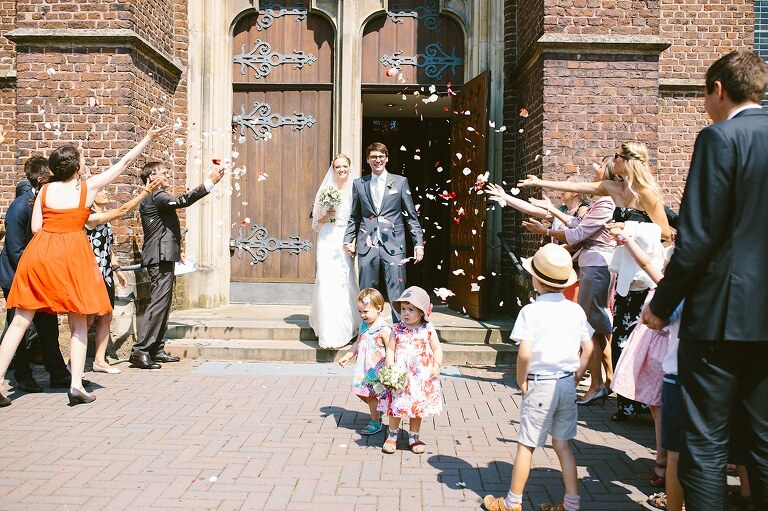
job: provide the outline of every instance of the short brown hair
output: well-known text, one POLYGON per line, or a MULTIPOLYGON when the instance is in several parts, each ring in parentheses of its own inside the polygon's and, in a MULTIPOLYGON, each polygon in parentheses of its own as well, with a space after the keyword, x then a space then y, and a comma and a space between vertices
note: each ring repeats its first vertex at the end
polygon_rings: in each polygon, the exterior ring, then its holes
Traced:
POLYGON ((707 93, 712 93, 714 89, 714 82, 719 81, 727 93, 730 100, 737 104, 749 101, 757 103, 761 103, 768 85, 768 64, 760 57, 753 52, 743 51, 734 51, 718 59, 707 69, 705 77, 705 85, 707 93))
POLYGON ((378 151, 382 153, 388 157, 388 151, 386 146, 382 143, 378 142, 374 142, 367 147, 366 152, 366 160, 372 151, 378 151))
POLYGON ((48 159, 40 156, 33 156, 28 158, 24 166, 24 172, 27 179, 35 189, 39 188, 41 183, 37 182, 42 178, 48 178, 51 176, 51 172, 49 168, 48 159))
POLYGON ((371 288, 366 288, 361 290, 357 298, 357 302, 365 303, 364 301, 367 297, 370 302, 377 310, 382 311, 384 307, 385 301, 381 293, 377 289, 371 288))
POLYGON ((150 176, 154 171, 162 167, 164 167, 164 163, 157 161, 153 161, 145 164, 140 173, 140 178, 143 184, 147 184, 150 176))

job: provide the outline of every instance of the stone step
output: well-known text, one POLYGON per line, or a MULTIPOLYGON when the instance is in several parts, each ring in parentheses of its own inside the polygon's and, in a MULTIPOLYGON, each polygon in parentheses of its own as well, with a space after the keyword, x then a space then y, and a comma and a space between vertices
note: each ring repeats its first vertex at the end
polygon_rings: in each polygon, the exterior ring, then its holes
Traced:
MULTIPOLYGON (((346 352, 347 348, 335 349, 321 349, 316 340, 258 340, 229 338, 225 339, 211 339, 199 338, 195 339, 177 338, 166 340, 165 349, 169 354, 185 358, 213 360, 262 361, 285 362, 298 362, 311 363, 336 361, 346 352)), ((452 343, 443 343, 443 365, 512 365, 516 361, 517 345, 504 343, 483 344, 475 343, 464 344, 452 343)))
MULTIPOLYGON (((203 324, 169 324, 166 337, 170 339, 268 339, 275 341, 317 341, 317 337, 309 325, 291 324, 274 325, 274 321, 270 322, 240 318, 235 322, 228 320, 210 320, 203 324)), ((510 343, 509 336, 511 329, 505 328, 476 328, 443 326, 434 325, 442 343, 479 344, 489 344, 510 343)))

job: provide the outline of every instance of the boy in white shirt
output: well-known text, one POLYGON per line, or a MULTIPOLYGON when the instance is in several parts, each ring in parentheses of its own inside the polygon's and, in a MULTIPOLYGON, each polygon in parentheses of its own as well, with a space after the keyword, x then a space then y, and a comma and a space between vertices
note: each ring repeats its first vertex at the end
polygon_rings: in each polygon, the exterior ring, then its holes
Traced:
POLYGON ((580 511, 580 499, 578 491, 576 462, 569 441, 576 436, 577 407, 576 402, 576 384, 584 374, 593 348, 592 337, 593 331, 581 306, 564 298, 562 290, 577 281, 570 254, 561 246, 549 243, 538 250, 532 258, 523 260, 523 267, 532 275, 533 287, 540 296, 537 301, 524 307, 519 314, 510 337, 519 343, 517 363, 517 382, 523 394, 520 416, 518 447, 513 468, 510 490, 506 497, 498 498, 489 495, 484 498, 483 505, 489 511, 521 511, 523 491, 528 478, 534 449, 545 445, 548 434, 552 436, 552 444, 560 462, 565 488, 564 502, 553 504, 540 504, 541 511, 580 511))

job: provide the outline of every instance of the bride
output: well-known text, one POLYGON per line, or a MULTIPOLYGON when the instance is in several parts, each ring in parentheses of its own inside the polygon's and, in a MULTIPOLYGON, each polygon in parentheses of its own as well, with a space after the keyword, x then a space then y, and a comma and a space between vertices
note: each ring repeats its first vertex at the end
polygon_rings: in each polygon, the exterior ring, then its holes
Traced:
POLYGON ((345 253, 343 242, 344 234, 351 211, 353 180, 360 175, 351 165, 351 159, 343 153, 335 156, 329 169, 318 190, 313 207, 312 228, 319 231, 316 244, 316 276, 309 322, 317 337, 321 348, 338 348, 348 344, 357 332, 359 321, 356 306, 356 301, 359 291, 352 258, 345 253), (320 204, 321 195, 329 186, 338 189, 341 193, 341 203, 335 208, 327 208, 320 204))

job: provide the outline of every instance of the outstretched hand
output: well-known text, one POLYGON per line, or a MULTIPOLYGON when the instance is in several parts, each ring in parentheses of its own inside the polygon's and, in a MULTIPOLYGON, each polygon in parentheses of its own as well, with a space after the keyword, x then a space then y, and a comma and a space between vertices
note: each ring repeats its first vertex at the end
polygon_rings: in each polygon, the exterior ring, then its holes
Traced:
POLYGON ((171 126, 169 125, 159 127, 154 126, 148 130, 146 136, 152 139, 156 138, 167 133, 171 130, 171 126))
POLYGON ((212 170, 209 174, 209 178, 212 182, 214 184, 218 183, 222 178, 224 174, 224 168, 222 167, 217 167, 212 170))
POLYGON ((539 234, 543 235, 546 234, 547 228, 539 221, 533 218, 530 218, 526 221, 522 221, 522 226, 531 232, 535 234, 539 234))
POLYGON ((532 197, 528 199, 529 203, 544 210, 549 211, 553 206, 552 201, 547 197, 542 198, 544 199, 539 199, 532 197))
POLYGON ((526 187, 541 187, 541 180, 537 176, 533 175, 527 175, 527 178, 519 181, 517 187, 521 188, 526 187))
POLYGON ((155 177, 147 182, 144 188, 149 194, 153 193, 155 191, 160 188, 163 183, 164 179, 163 177, 155 177))

